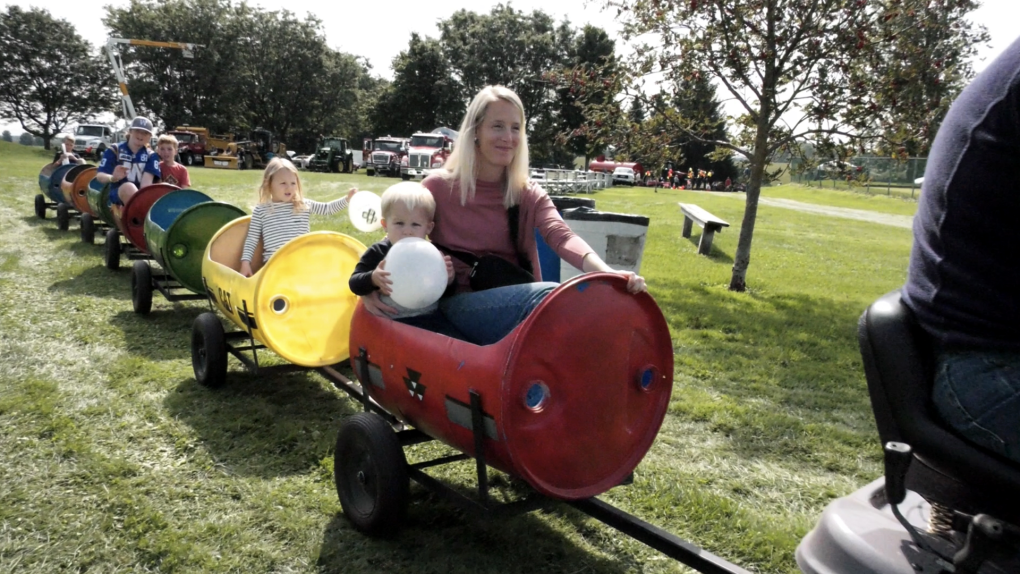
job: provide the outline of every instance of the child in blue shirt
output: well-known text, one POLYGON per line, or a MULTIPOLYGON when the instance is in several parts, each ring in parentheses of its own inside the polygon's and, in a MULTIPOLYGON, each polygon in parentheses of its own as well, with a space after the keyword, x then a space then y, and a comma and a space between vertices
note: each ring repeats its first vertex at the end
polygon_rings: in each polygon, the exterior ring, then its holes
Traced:
POLYGON ((149 119, 139 116, 132 121, 127 140, 107 149, 104 153, 98 168, 96 178, 101 183, 110 185, 110 193, 109 200, 112 205, 124 205, 130 197, 140 189, 152 184, 161 175, 158 164, 160 160, 157 154, 148 149, 148 143, 152 135, 153 126, 149 119))

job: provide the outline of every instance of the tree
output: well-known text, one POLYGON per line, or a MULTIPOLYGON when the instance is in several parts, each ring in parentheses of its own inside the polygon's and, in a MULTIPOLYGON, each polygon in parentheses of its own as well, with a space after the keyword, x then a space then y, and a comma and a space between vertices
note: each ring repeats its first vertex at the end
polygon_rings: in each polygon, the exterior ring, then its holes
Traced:
POLYGON ((675 144, 679 149, 687 167, 697 170, 702 169, 713 172, 713 180, 723 180, 728 177, 735 178, 737 171, 729 153, 719 154, 715 142, 728 140, 725 121, 720 110, 721 104, 706 74, 694 73, 682 79, 674 91, 676 97, 674 104, 680 116, 694 119, 693 124, 701 127, 701 131, 692 136, 680 134, 675 144))
POLYGON ((600 28, 587 24, 573 42, 565 68, 559 73, 554 72, 546 76, 558 86, 556 111, 562 138, 574 154, 584 156, 586 169, 591 158, 600 154, 606 148, 606 142, 597 131, 589 131, 583 109, 579 101, 583 94, 589 104, 602 105, 612 102, 616 94, 608 89, 610 84, 605 78, 615 73, 616 62, 615 53, 615 42, 600 28))
POLYGON ((164 2, 135 0, 122 9, 107 5, 103 21, 112 36, 124 38, 202 44, 189 60, 180 50, 151 47, 117 46, 125 71, 129 92, 138 113, 162 119, 166 126, 185 124, 206 126, 215 132, 224 132, 236 127, 243 108, 241 96, 250 80, 239 73, 238 64, 243 54, 241 20, 251 16, 252 10, 246 6, 235 7, 225 0, 169 0, 164 2))
POLYGON ((114 100, 113 92, 115 84, 107 67, 99 57, 90 53, 91 48, 67 21, 54 19, 47 11, 35 8, 26 11, 12 4, 0 18, 0 75, 4 80, 0 85, 0 119, 16 120, 27 133, 41 138, 47 150, 52 137, 72 122, 85 121, 112 107, 114 100))
POLYGON ((439 41, 429 38, 423 39, 416 33, 412 33, 407 50, 401 52, 393 61, 394 81, 384 92, 379 99, 371 117, 378 134, 401 134, 408 135, 417 131, 428 131, 441 126, 458 127, 465 110, 465 104, 461 98, 462 88, 454 78, 451 67, 443 52, 439 41))
POLYGON ((631 101, 631 105, 628 118, 630 123, 634 125, 639 126, 646 120, 646 114, 644 105, 642 99, 636 98, 631 101))
POLYGON ((23 132, 19 137, 19 144, 27 146, 30 146, 34 144, 34 139, 35 139, 33 135, 27 132, 23 132))
POLYGON ((883 141, 876 151, 885 156, 894 155, 900 157, 926 155, 951 103, 975 75, 970 62, 974 60, 979 45, 988 41, 989 37, 984 27, 974 25, 965 16, 978 6, 974 0, 883 0, 882 16, 877 25, 877 35, 882 39, 881 50, 876 50, 869 64, 877 110, 883 111, 878 127, 883 141))
POLYGON ((10 131, 8 130, 4 130, 0 139, 2 139, 2 141, 9 142, 13 142, 13 137, 10 131))
POLYGON ((622 10, 627 38, 649 35, 657 41, 639 46, 631 68, 638 74, 622 80, 632 97, 640 97, 639 78, 657 71, 663 74, 667 86, 680 86, 697 71, 715 79, 744 110, 732 126, 736 136, 728 140, 710 140, 703 137, 709 127, 703 119, 682 117, 677 113, 666 113, 662 119, 670 127, 658 136, 665 142, 673 130, 747 157, 750 171, 743 219, 729 289, 744 291, 761 186, 768 177, 765 169, 776 152, 790 148, 797 140, 812 137, 836 144, 849 141, 873 125, 874 113, 869 114, 869 89, 874 80, 867 77, 862 63, 874 48, 873 26, 880 15, 863 0, 662 0, 654 2, 639 0, 607 0, 606 5, 622 10))
POLYGON ((365 129, 367 105, 361 100, 374 93, 376 82, 368 77, 368 65, 360 58, 328 48, 320 20, 311 16, 299 20, 290 11, 268 12, 244 3, 235 4, 228 0, 136 0, 123 9, 108 7, 104 23, 120 37, 202 44, 188 60, 179 51, 145 47, 121 49, 131 93, 139 109, 147 111, 170 126, 186 123, 206 126, 215 131, 245 131, 259 126, 270 130, 293 147, 312 148, 321 134, 351 136, 365 129))
POLYGON ((529 124, 549 112, 551 86, 542 75, 544 71, 560 69, 566 62, 573 34, 567 21, 556 27, 552 18, 544 12, 535 11, 528 15, 500 3, 486 16, 460 9, 448 19, 439 21, 443 51, 453 71, 454 78, 462 88, 460 96, 465 103, 486 85, 499 84, 512 89, 521 99, 529 124))

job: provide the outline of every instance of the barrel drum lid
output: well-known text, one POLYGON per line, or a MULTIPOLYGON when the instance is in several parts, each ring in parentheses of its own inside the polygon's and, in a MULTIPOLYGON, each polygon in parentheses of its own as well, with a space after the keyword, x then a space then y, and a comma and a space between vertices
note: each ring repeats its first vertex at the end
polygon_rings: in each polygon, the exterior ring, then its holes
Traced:
POLYGON ((88 202, 87 196, 89 187, 96 175, 98 169, 94 166, 86 165, 84 169, 77 173, 71 186, 71 202, 78 211, 82 213, 86 213, 97 218, 98 214, 93 212, 88 202))
POLYGON ((73 164, 70 169, 65 172, 62 179, 59 184, 62 198, 62 202, 76 208, 78 208, 74 201, 74 189, 75 183, 79 175, 90 170, 94 170, 94 167, 86 164, 73 164))
POLYGON ((39 184, 43 194, 52 201, 58 203, 65 203, 64 195, 61 189, 61 184, 66 173, 78 165, 71 164, 54 167, 52 164, 49 164, 41 170, 39 176, 39 184))
POLYGON ((123 207, 118 226, 121 232, 136 248, 145 253, 150 253, 145 241, 144 226, 146 219, 152 205, 165 195, 180 189, 176 186, 164 183, 157 183, 141 189, 131 196, 123 207))
POLYGON ((112 210, 109 198, 110 183, 101 183, 97 178, 93 178, 89 183, 87 194, 87 200, 93 214, 106 224, 112 227, 117 227, 117 222, 112 210))

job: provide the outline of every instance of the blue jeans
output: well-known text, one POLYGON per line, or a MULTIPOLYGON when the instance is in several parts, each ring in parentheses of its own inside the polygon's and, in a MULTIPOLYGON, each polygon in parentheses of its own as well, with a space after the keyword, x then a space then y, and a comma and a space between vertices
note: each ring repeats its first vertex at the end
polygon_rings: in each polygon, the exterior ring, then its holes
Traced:
POLYGON ((937 410, 947 423, 966 438, 987 449, 1020 463, 1020 354, 1008 352, 980 351, 962 352, 947 352, 939 355, 932 397, 937 410))
POLYGON ((551 282, 538 282, 509 286, 468 293, 462 293, 440 301, 439 308, 442 313, 465 337, 470 342, 480 345, 488 345, 499 341, 514 329, 558 284, 551 282))

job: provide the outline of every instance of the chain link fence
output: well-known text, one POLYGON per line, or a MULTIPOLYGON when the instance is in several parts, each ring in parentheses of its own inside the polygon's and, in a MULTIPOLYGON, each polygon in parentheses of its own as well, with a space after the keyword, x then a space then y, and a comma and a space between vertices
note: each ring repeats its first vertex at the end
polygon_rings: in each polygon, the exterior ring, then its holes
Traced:
POLYGON ((829 161, 813 168, 799 169, 796 164, 792 164, 790 177, 791 181, 810 186, 830 188, 849 188, 860 189, 870 193, 881 193, 915 198, 920 191, 920 184, 916 181, 923 176, 927 159, 918 157, 902 159, 868 156, 855 156, 844 162, 829 161))

